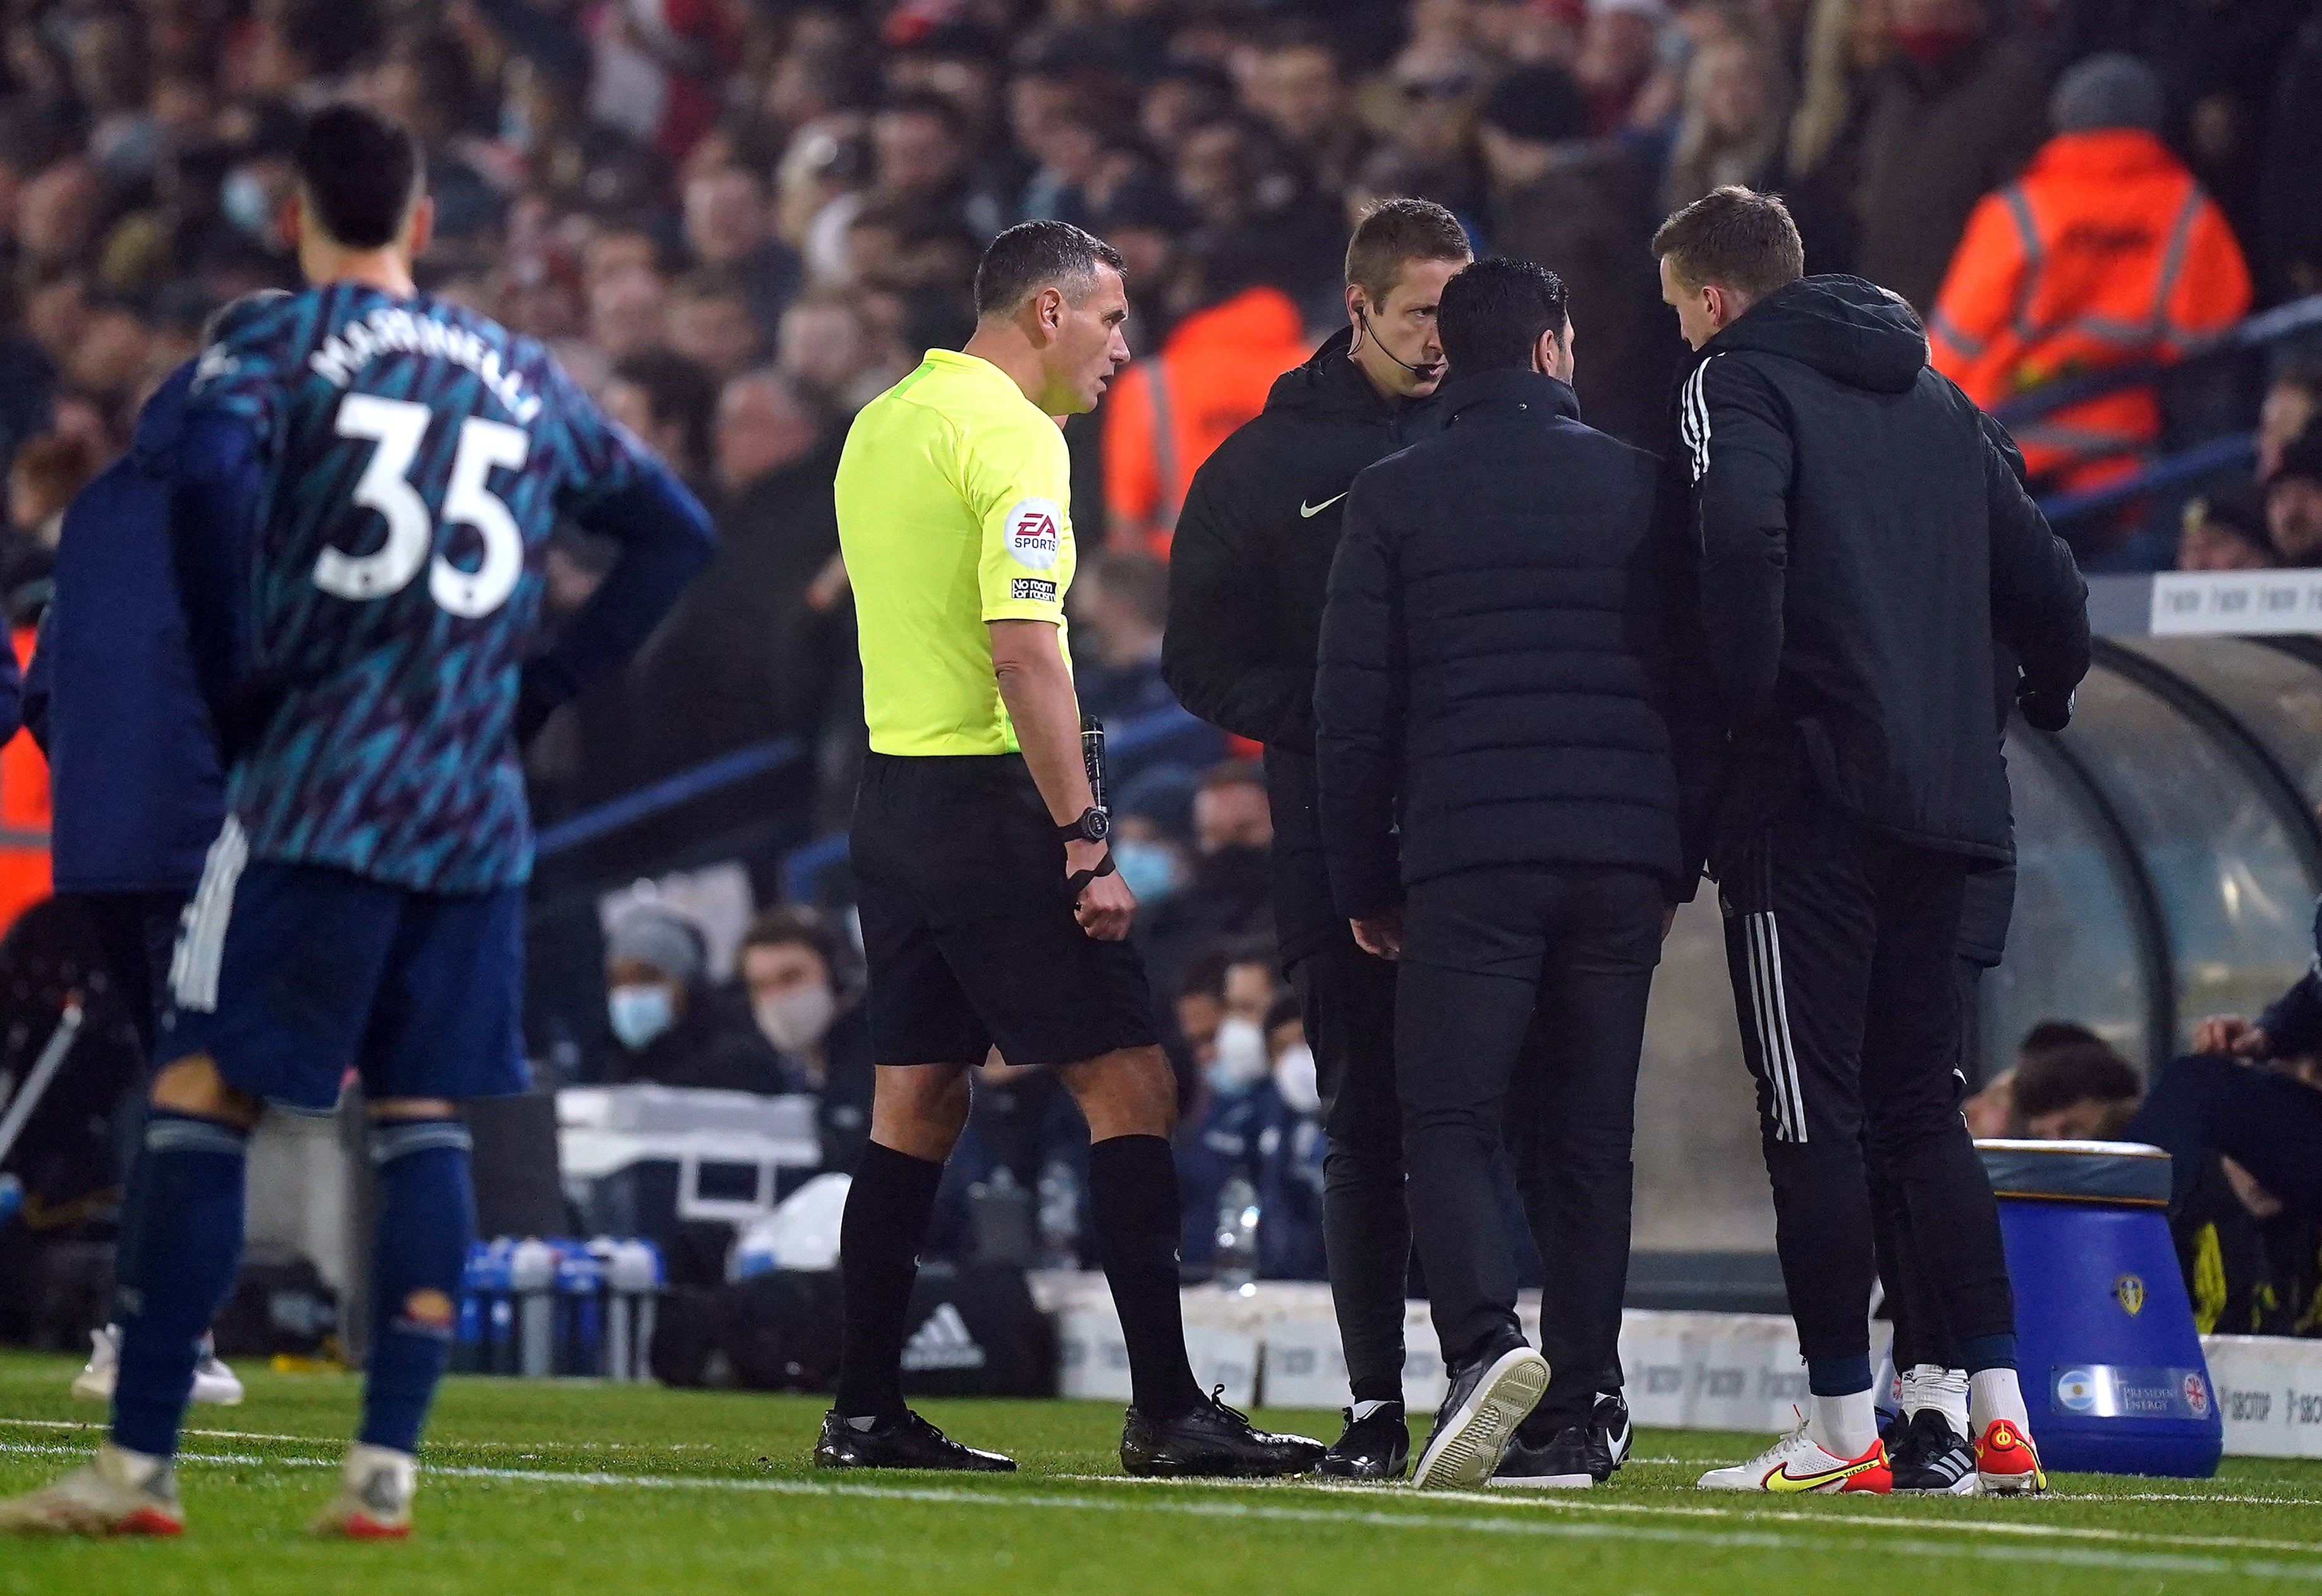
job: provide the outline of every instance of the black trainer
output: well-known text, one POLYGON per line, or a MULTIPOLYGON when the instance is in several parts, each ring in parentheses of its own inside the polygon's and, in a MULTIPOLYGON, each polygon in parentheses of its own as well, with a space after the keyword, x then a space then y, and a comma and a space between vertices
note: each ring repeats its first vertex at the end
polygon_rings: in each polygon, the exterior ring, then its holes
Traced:
POLYGON ((1550 1373, 1547 1362, 1521 1338, 1514 1336, 1450 1370, 1446 1396, 1412 1473, 1412 1484, 1421 1490, 1477 1489, 1492 1478, 1518 1427, 1544 1395, 1550 1373))
POLYGON ((837 1469, 903 1469, 937 1471, 1011 1472, 1018 1469, 1014 1460, 995 1453, 971 1448, 949 1439, 940 1430, 909 1409, 901 1417, 882 1422, 867 1430, 859 1430, 834 1409, 826 1414, 814 1453, 815 1466, 837 1469))
POLYGON ((1590 1425, 1572 1425, 1556 1431, 1550 1440, 1535 1445, 1527 1442, 1520 1428, 1487 1482, 1492 1489, 1586 1489, 1603 1482, 1611 1471, 1597 1472, 1592 1454, 1595 1435, 1590 1425))
POLYGON ((1305 1437, 1256 1430, 1247 1417, 1221 1402, 1221 1385, 1188 1413, 1164 1422, 1150 1421, 1133 1408, 1127 1412, 1120 1448, 1121 1466, 1131 1476, 1173 1478, 1264 1478, 1301 1474, 1313 1471, 1327 1451, 1322 1443, 1305 1437))
POLYGON ((1969 1496, 1978 1493, 1976 1456, 1970 1445, 1954 1429, 1940 1409, 1929 1408, 1906 1417, 1898 1416, 1887 1431, 1894 1494, 1969 1496))
POLYGON ((1588 1468, 1597 1483, 1604 1483, 1629 1460, 1632 1447, 1633 1433, 1629 1408, 1622 1395, 1603 1393, 1596 1398, 1587 1427, 1590 1453, 1588 1468))
POLYGON ((1324 1453, 1317 1468, 1326 1477, 1356 1480, 1396 1480, 1402 1477, 1409 1457, 1410 1439, 1406 1411, 1402 1402, 1381 1403, 1364 1417, 1357 1418, 1353 1408, 1341 1409, 1347 1426, 1339 1438, 1324 1453))

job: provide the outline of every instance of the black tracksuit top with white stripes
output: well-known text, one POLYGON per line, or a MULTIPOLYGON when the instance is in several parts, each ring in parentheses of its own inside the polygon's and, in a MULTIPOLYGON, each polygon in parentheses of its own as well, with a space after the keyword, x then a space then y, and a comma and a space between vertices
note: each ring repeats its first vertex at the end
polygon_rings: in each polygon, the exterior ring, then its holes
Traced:
POLYGON ((2089 668, 2085 582, 2010 468, 2001 431, 1927 361, 1926 339, 1914 311, 1897 297, 1860 278, 1805 278, 1771 295, 1712 338, 1678 390, 1674 444, 1691 477, 1705 644, 1731 733, 1732 760, 1711 858, 1744 845, 1773 801, 1805 777, 1828 802, 1898 840, 2000 863, 2013 858, 2010 810, 1993 689, 1995 643, 2013 651, 2024 691, 2070 692, 2089 668))

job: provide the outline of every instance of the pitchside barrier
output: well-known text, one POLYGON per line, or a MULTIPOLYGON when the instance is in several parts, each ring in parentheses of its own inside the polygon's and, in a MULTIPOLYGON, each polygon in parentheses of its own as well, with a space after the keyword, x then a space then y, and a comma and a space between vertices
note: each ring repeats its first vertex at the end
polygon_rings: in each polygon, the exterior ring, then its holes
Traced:
MULTIPOLYGON (((1620 1348, 1629 1403, 1637 1424, 1650 1427, 1764 1433, 1790 1429, 1808 1394, 1793 1323, 1780 1315, 1625 1310, 1620 1348)), ((1329 1409, 1347 1402, 1347 1376, 1328 1287, 1320 1283, 1260 1282, 1235 1289, 1196 1286, 1183 1293, 1187 1342, 1203 1387, 1221 1386, 1230 1405, 1329 1409)), ((2229 1455, 2322 1457, 2322 1340, 2210 1335, 2202 1340, 2229 1455)), ((1125 1344, 1104 1279, 1094 1272, 1040 1271, 1031 1276, 1035 1300, 1057 1320, 1062 1353, 1060 1395, 1126 1403, 1130 1393, 1125 1344)), ((1443 1364, 1425 1303, 1412 1302, 1405 1316, 1404 1396, 1415 1411, 1432 1410, 1446 1389, 1443 1364)), ((1539 1294, 1526 1292, 1518 1308, 1527 1336, 1538 1337, 1539 1294)), ((1888 1325, 1874 1324, 1874 1349, 1883 1356, 1888 1325)))

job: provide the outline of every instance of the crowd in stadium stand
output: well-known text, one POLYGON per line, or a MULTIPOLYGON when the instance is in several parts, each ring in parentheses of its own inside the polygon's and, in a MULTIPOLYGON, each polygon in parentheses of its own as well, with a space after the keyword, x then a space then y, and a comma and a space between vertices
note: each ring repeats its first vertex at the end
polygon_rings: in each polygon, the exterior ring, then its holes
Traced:
MULTIPOLYGON (((1120 864, 1146 904, 1141 935, 1187 1088, 1188 1260, 1208 1256, 1218 1194, 1246 1179, 1276 1215, 1307 1211, 1320 1181, 1312 1063, 1271 959, 1266 791, 1223 738, 1178 725, 1157 665, 1172 523, 1195 466, 1345 315, 1340 260, 1352 221, 1380 197, 1415 194, 1453 209, 1477 249, 1545 262, 1570 284, 1586 418, 1654 448, 1683 351, 1646 243, 1665 213, 1728 182, 1780 191, 1805 234, 1809 271, 1857 272, 1903 294, 1928 322, 1936 362, 1988 408, 2091 371, 2175 361, 2252 311, 2322 292, 2322 6, 2314 0, 7 0, 0 84, 0 454, 10 462, 0 584, 16 626, 35 622, 65 502, 125 445, 138 406, 225 299, 293 280, 288 156, 302 109, 344 96, 391 111, 424 138, 438 221, 422 285, 539 338, 714 507, 719 555, 625 676, 556 718, 529 755, 537 811, 551 820, 781 736, 811 748, 817 790, 796 800, 795 837, 842 827, 863 738, 852 618, 830 489, 848 417, 935 347, 964 340, 980 247, 1013 221, 1060 217, 1096 231, 1129 262, 1133 366, 1099 412, 1069 424, 1083 573, 1071 596, 1083 698, 1113 727, 1155 727, 1118 761, 1120 864)), ((2173 493, 2135 493, 2061 524, 2092 568, 2322 566, 2322 371, 2290 347, 2086 399, 2018 427, 2035 490, 2102 492, 2169 449, 2258 427, 2256 459, 2173 493)), ((708 987, 698 932, 661 924, 616 931, 607 983, 631 995, 581 1075, 829 1092, 826 1132, 860 1137, 862 1044, 845 938, 807 913, 754 930, 731 992, 708 987)), ((1054 1081, 992 1074, 962 1180, 1011 1160, 1030 1186, 1083 1151, 1054 1081)), ((551 614, 571 613, 604 572, 608 552, 571 533, 546 554, 551 614)), ((1267 1237, 1268 1268, 1306 1272, 1309 1236, 1267 1237)))

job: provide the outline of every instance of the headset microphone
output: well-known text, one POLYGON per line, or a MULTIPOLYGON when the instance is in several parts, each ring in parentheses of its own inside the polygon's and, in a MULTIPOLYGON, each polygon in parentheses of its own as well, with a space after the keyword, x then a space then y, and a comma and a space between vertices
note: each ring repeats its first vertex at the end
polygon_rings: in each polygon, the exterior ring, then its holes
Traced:
POLYGON ((1428 378, 1440 377, 1441 364, 1414 365, 1403 361, 1393 353, 1369 326, 1366 306, 1357 305, 1357 315, 1365 334, 1387 359, 1414 375, 1428 378))

